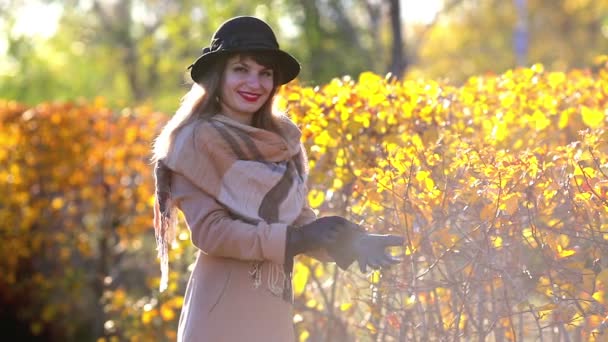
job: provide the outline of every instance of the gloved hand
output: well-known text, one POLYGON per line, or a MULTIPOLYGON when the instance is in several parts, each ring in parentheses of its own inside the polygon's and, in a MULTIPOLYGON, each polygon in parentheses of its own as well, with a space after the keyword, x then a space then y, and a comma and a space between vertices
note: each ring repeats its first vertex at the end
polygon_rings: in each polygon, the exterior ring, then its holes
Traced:
POLYGON ((357 225, 349 222, 350 225, 341 226, 340 234, 336 242, 326 247, 328 253, 335 261, 340 268, 345 270, 357 259, 361 272, 365 273, 368 266, 375 269, 392 265, 401 261, 394 258, 387 253, 385 249, 391 246, 398 246, 403 245, 404 241, 403 237, 396 235, 387 235, 367 233, 364 229, 357 225))
POLYGON ((352 241, 352 247, 356 256, 361 272, 365 273, 368 265, 375 270, 383 267, 387 267, 402 261, 393 257, 388 253, 386 252, 386 248, 392 246, 400 246, 404 244, 404 240, 401 236, 385 234, 358 233, 352 241))
POLYGON ((340 216, 326 216, 318 219, 306 225, 299 227, 289 227, 287 233, 286 258, 292 258, 296 255, 333 244, 337 241, 341 227, 350 222, 340 216))

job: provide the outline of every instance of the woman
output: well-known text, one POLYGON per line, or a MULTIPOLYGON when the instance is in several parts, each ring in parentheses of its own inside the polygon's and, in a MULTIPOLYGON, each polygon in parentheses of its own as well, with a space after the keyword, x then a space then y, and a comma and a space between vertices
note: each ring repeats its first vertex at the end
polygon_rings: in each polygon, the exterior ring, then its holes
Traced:
POLYGON ((335 216, 318 218, 306 203, 307 161, 300 140, 300 131, 285 115, 272 112, 272 101, 279 86, 292 80, 299 74, 300 66, 295 58, 280 49, 272 30, 265 22, 253 17, 236 17, 225 22, 214 34, 210 45, 189 68, 194 84, 176 113, 163 129, 154 144, 156 191, 155 226, 162 272, 161 291, 166 287, 168 271, 168 248, 173 240, 176 210, 183 211, 193 244, 200 250, 187 286, 178 332, 178 341, 293 341, 291 273, 294 255, 310 253, 329 262, 329 255, 344 269, 356 259, 364 272, 366 265, 376 268, 390 265, 396 261, 384 252, 385 246, 402 244, 402 238, 393 236, 372 236, 343 218, 335 216))

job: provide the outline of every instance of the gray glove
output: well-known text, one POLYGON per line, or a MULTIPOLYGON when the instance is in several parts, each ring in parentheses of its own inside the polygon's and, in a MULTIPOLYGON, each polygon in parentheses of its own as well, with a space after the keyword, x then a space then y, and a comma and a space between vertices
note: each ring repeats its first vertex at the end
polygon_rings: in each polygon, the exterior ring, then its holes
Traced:
POLYGON ((390 266, 402 261, 393 257, 384 249, 390 246, 400 246, 404 244, 404 240, 403 237, 395 235, 385 235, 365 233, 358 233, 352 241, 352 247, 356 256, 361 272, 365 273, 368 265, 373 269, 377 269, 390 266))
POLYGON ((341 269, 346 270, 356 259, 362 273, 366 272, 368 266, 374 269, 385 267, 395 264, 401 261, 388 254, 385 249, 391 246, 400 246, 404 244, 403 237, 396 235, 388 235, 367 233, 364 229, 357 225, 349 222, 349 224, 341 226, 339 236, 336 242, 326 246, 327 251, 341 269))
POLYGON ((286 258, 292 258, 297 255, 332 244, 336 243, 339 233, 340 226, 348 222, 343 218, 336 216, 330 216, 326 217, 322 217, 306 225, 297 228, 293 227, 289 227, 287 231, 286 252, 286 258))

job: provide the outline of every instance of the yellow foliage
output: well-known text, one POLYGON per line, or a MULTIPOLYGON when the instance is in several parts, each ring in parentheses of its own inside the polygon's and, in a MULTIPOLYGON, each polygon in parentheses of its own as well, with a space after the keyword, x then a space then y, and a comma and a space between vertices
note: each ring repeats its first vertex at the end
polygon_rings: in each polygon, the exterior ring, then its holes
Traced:
MULTIPOLYGON (((312 89, 295 82, 283 88, 275 106, 286 109, 301 129, 310 164, 308 203, 321 215, 342 214, 373 232, 401 234, 406 240, 401 255, 406 262, 363 278, 352 269, 336 277, 335 267, 316 263, 312 273, 302 260, 295 265, 294 288, 301 327, 299 340, 306 340, 331 316, 352 335, 386 333, 387 339, 414 336, 421 340, 419 326, 438 328, 426 331, 430 340, 479 337, 498 326, 496 339, 514 339, 519 328, 511 303, 542 320, 542 327, 570 321, 587 336, 602 324, 596 311, 606 302, 607 266, 602 255, 608 235, 608 154, 606 131, 608 72, 549 72, 542 64, 494 75, 475 76, 461 86, 425 80, 393 80, 365 72, 356 80, 346 77, 312 89), (402 325, 378 321, 384 311, 407 318, 402 325), (497 320, 475 321, 480 317, 501 317, 497 320), (570 312, 574 306, 583 312, 570 312), (580 304, 563 306, 559 302, 580 304)), ((154 198, 149 151, 152 140, 167 117, 146 108, 110 110, 101 97, 87 104, 43 103, 30 108, 10 101, 0 101, 0 185, 0 232, 4 238, 0 248, 0 286, 16 297, 34 289, 43 296, 74 299, 68 303, 50 302, 30 311, 32 332, 40 334, 46 326, 35 320, 51 321, 91 312, 79 306, 92 290, 85 288, 98 276, 82 264, 111 265, 118 274, 128 265, 142 272, 141 287, 155 288, 159 278, 156 268, 142 266, 139 257, 155 255, 151 219, 154 198), (23 265, 50 265, 51 269, 38 269, 30 280, 22 278, 23 265), (128 261, 121 265, 119 255, 127 255, 128 261)), ((111 274, 99 277, 105 313, 127 340, 155 340, 161 335, 173 340, 185 282, 194 249, 189 249, 189 234, 183 226, 170 259, 182 269, 172 271, 168 294, 153 293, 140 299, 111 274)), ((524 338, 540 336, 538 330, 522 331, 524 338)), ((525 321, 525 329, 537 326, 525 321)))
MULTIPOLYGON (((604 185, 608 167, 604 138, 606 93, 601 91, 607 83, 606 77, 580 72, 550 72, 541 64, 532 67, 510 70, 501 75, 472 77, 461 87, 429 81, 390 82, 376 75, 365 73, 355 82, 344 77, 314 91, 301 85, 288 86, 283 92, 290 100, 290 112, 309 133, 302 138, 309 148, 314 189, 331 189, 331 196, 323 197, 316 192, 311 196, 317 209, 346 208, 349 214, 375 230, 393 230, 407 235, 404 257, 416 257, 415 268, 428 270, 424 280, 442 282, 443 276, 435 262, 445 266, 450 280, 464 272, 480 281, 497 285, 472 265, 488 259, 512 278, 522 266, 516 260, 530 268, 531 279, 540 279, 536 288, 542 299, 550 300, 559 291, 589 290, 594 278, 585 267, 578 266, 588 251, 599 247, 602 235, 595 234, 591 228, 608 224, 602 213, 607 213, 608 186, 604 185), (459 265, 459 258, 449 259, 453 250, 471 264, 459 265), (593 226, 586 224, 585 217, 595 217, 593 226), (466 259, 474 251, 482 254, 479 258, 466 259), (481 232, 489 233, 490 239, 481 239, 481 232), (551 273, 556 266, 562 274, 551 273)), ((460 309, 445 305, 441 310, 446 329, 464 328, 474 316, 460 316, 457 327, 448 312, 460 309)), ((556 307, 543 304, 536 311, 548 320, 556 307)), ((396 280, 384 277, 381 282, 372 276, 367 282, 382 286, 396 280)), ((428 297, 422 285, 417 297, 428 297)), ((579 324, 582 316, 569 315, 579 324)), ((517 294, 520 287, 504 289, 517 294)), ((409 279, 407 271, 399 276, 409 279)))
MULTIPOLYGON (((36 268, 25 272, 37 272, 37 276, 30 279, 20 279, 20 288, 14 287, 4 294, 8 298, 40 293, 34 297, 46 304, 23 309, 29 314, 51 323, 66 333, 77 330, 75 326, 82 316, 86 320, 94 310, 84 304, 91 302, 91 286, 107 287, 110 274, 94 273, 95 267, 83 266, 104 263, 118 267, 115 263, 124 243, 150 232, 151 206, 147 201, 153 191, 149 153, 152 139, 166 116, 136 108, 127 116, 109 110, 99 101, 92 104, 82 103, 45 103, 29 108, 0 100, 0 170, 0 179, 5 186, 0 188, 0 235, 13 237, 11 245, 20 252, 14 253, 8 248, 0 248, 0 268, 5 276, 0 278, 0 287, 4 288, 15 279, 11 276, 25 271, 19 268, 27 264, 37 264, 36 268), (67 302, 52 298, 71 298, 67 302)), ((119 288, 115 297, 105 308, 115 310, 129 305, 128 296, 119 288)), ((37 334, 41 334, 44 326, 36 323, 33 328, 37 334)), ((151 317, 149 313, 143 316, 146 321, 151 317)))

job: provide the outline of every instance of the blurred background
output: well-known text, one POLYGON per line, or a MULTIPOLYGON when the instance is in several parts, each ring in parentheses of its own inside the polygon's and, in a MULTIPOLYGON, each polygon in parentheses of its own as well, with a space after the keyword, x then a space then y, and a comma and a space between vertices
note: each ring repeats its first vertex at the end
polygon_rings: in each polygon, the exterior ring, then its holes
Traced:
MULTIPOLYGON (((224 20, 237 15, 255 15, 271 23, 283 48, 296 56, 304 67, 288 98, 299 124, 306 127, 311 160, 317 162, 311 178, 318 184, 315 194, 336 188, 332 199, 317 195, 317 205, 350 202, 350 183, 337 176, 356 178, 347 171, 344 153, 354 142, 344 140, 341 149, 329 138, 361 136, 360 148, 373 147, 389 133, 374 131, 379 127, 397 134, 432 141, 438 127, 426 127, 425 120, 451 106, 454 121, 439 128, 454 128, 458 140, 467 129, 483 147, 495 122, 504 122, 499 112, 522 114, 522 131, 504 129, 505 146, 531 132, 560 140, 559 129, 572 136, 586 126, 567 121, 582 103, 595 128, 605 124, 605 90, 585 72, 568 75, 546 73, 549 81, 543 81, 543 72, 599 68, 608 50, 608 0, 278 0, 267 1, 217 0, 0 0, 0 330, 17 334, 16 341, 174 341, 188 269, 194 255, 187 231, 182 228, 172 260, 169 291, 159 295, 154 235, 151 226, 153 195, 149 161, 150 143, 189 87, 187 68, 208 43, 213 32, 224 20), (494 89, 492 83, 471 82, 469 87, 460 87, 473 77, 533 67, 504 77, 506 90, 494 89), (412 83, 395 86, 382 83, 388 73, 412 83), (554 125, 527 127, 545 113, 554 125), (536 84, 555 101, 537 96, 536 84), (346 126, 329 129, 323 115, 335 117, 329 124, 346 126), (478 127, 471 128, 470 112, 474 112, 478 127), (342 76, 356 80, 362 75, 362 88, 342 76), (328 87, 319 93, 310 90, 317 85, 328 87), (337 164, 320 162, 327 154, 337 164), (373 106, 386 117, 370 114, 373 106), (509 94, 497 101, 499 90, 509 94), (332 103, 326 108, 314 103, 332 103), (349 195, 336 195, 340 189, 349 195)), ((382 315, 369 316, 370 308, 345 301, 358 290, 352 283, 369 292, 368 278, 351 280, 355 274, 335 272, 309 260, 296 265, 297 325, 301 341, 336 341, 315 337, 333 329, 374 340, 385 329, 395 329, 394 336, 424 330, 418 325, 431 311, 416 305, 418 317, 405 310, 402 316, 388 316, 383 328, 361 322, 384 319, 382 315), (326 303, 318 298, 324 283, 336 288, 340 279, 339 296, 326 303)), ((373 152, 373 159, 356 152, 371 175, 376 170, 377 159, 384 157, 373 152)), ((402 294, 407 311, 414 307, 409 287, 400 287, 391 293, 402 294)), ((478 305, 467 297, 455 297, 446 305, 478 305)), ((479 330, 486 329, 485 311, 480 310, 479 330)), ((536 270, 556 268, 537 262, 536 270)), ((608 271, 601 273, 602 284, 608 283, 608 271)), ((488 302, 482 290, 477 302, 488 302)), ((571 217, 570 212, 559 207, 557 211, 571 217)), ((431 210, 432 201, 420 201, 431 210)), ((432 296, 445 296, 445 288, 432 296)), ((596 213, 596 207, 579 206, 596 213)), ((541 140, 529 137, 532 146, 541 140)))
POLYGON ((355 77, 364 71, 408 77, 440 79, 459 84, 472 75, 503 72, 514 67, 542 63, 550 70, 564 70, 592 65, 594 57, 608 50, 608 1, 602 0, 275 0, 268 1, 198 0, 173 1, 165 0, 0 0, 0 98, 15 99, 26 103, 102 96, 119 106, 148 103, 158 110, 171 113, 187 87, 186 68, 208 43, 213 31, 227 18, 237 15, 255 15, 267 21, 274 27, 281 45, 296 56, 304 67, 299 80, 306 85, 323 84, 332 78, 347 75, 355 77))

